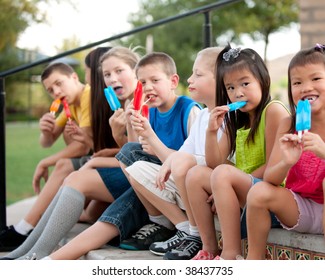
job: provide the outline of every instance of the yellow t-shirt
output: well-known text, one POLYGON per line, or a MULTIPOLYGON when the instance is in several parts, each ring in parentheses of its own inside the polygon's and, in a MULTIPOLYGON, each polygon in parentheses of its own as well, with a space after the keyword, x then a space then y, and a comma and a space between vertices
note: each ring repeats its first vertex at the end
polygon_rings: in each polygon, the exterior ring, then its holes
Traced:
MULTIPOLYGON (((82 94, 81 93, 80 102, 80 106, 69 105, 69 108, 71 112, 71 117, 79 126, 80 127, 89 127, 91 126, 90 121, 90 86, 86 85, 82 94)), ((56 120, 56 124, 59 126, 63 127, 67 123, 68 119, 66 116, 64 109, 59 115, 56 120)))

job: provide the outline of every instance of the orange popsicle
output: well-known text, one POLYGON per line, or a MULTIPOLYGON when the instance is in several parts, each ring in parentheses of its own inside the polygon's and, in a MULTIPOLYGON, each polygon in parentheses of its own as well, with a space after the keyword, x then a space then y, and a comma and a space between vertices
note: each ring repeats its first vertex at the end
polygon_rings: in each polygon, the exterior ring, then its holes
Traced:
POLYGON ((55 115, 55 114, 58 110, 60 106, 61 102, 61 100, 59 99, 57 99, 53 101, 50 108, 50 112, 54 117, 55 115))

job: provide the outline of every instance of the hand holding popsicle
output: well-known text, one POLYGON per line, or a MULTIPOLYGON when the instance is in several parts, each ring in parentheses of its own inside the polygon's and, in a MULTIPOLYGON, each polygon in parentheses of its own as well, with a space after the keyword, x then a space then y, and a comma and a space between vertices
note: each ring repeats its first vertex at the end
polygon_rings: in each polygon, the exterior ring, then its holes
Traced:
POLYGON ((306 98, 305 100, 299 100, 297 105, 296 114, 296 131, 298 132, 298 136, 301 140, 302 137, 302 133, 304 132, 307 132, 311 127, 311 107, 309 102, 306 98))
POLYGON ((67 117, 70 123, 71 119, 71 114, 68 103, 67 102, 65 99, 62 99, 63 106, 67 117))
POLYGON ((115 111, 122 107, 112 87, 110 86, 108 86, 108 87, 104 89, 104 93, 107 101, 112 111, 115 111))
POLYGON ((55 114, 58 110, 60 106, 61 102, 61 100, 59 99, 57 99, 53 101, 50 108, 50 112, 54 117, 55 115, 55 114))
POLYGON ((234 111, 241 108, 247 104, 247 101, 237 101, 239 102, 235 102, 227 105, 229 108, 229 112, 234 111))

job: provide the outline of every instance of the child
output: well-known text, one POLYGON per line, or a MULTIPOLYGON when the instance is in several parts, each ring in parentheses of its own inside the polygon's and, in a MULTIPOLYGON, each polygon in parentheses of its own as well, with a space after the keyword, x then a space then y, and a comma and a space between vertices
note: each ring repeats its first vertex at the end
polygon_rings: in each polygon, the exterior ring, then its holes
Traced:
POLYGON ((270 228, 269 211, 272 211, 285 229, 305 233, 324 234, 324 189, 325 167, 325 88, 325 46, 317 44, 316 47, 299 51, 290 62, 288 70, 288 98, 292 114, 292 118, 287 118, 281 123, 276 136, 276 141, 266 170, 264 174, 264 181, 259 183, 250 190, 247 199, 248 249, 247 259, 264 259, 267 238, 270 228), (307 100, 311 106, 311 129, 303 134, 301 140, 295 132, 296 117, 295 108, 299 100, 307 100), (278 186, 286 179, 285 188, 278 186))
MULTIPOLYGON (((25 218, 15 225, 7 228, 0 233, 0 251, 9 251, 14 249, 24 242, 29 232, 35 227, 37 223, 56 193, 64 178, 70 173, 80 167, 79 158, 86 155, 90 150, 91 147, 87 144, 71 139, 64 131, 67 126, 67 118, 63 110, 57 118, 50 113, 44 114, 40 120, 40 127, 41 133, 40 138, 40 142, 43 147, 50 147, 60 136, 64 134, 67 145, 64 149, 56 153, 41 160, 35 170, 33 178, 33 186, 34 190, 39 196, 37 200, 25 218), (43 177, 46 182, 41 193, 40 191, 40 182, 43 177), (54 166, 51 176, 48 176, 48 167, 54 166)), ((78 76, 69 65, 62 63, 52 63, 45 68, 41 76, 44 87, 53 99, 64 98, 68 101, 71 113, 73 119, 83 132, 88 141, 91 141, 91 125, 89 116, 90 104, 90 87, 80 82, 78 76)))
MULTIPOLYGON (((86 163, 84 167, 68 176, 65 180, 59 192, 54 198, 35 228, 23 244, 14 251, 8 254, 5 258, 13 259, 31 257, 36 253, 36 258, 41 258, 46 256, 52 252, 62 238, 75 224, 78 220, 84 207, 85 198, 111 203, 110 207, 114 207, 114 202, 128 190, 130 186, 128 181, 119 167, 118 161, 114 157, 104 158, 95 157, 86 163), (96 161, 96 165, 90 168, 86 165, 92 165, 92 161, 96 161), (97 168, 105 165, 111 168, 97 168)), ((114 47, 103 55, 100 62, 102 71, 106 85, 114 87, 122 104, 131 96, 136 87, 137 82, 134 69, 139 58, 137 54, 127 48, 119 47, 114 47)), ((112 224, 120 229, 119 217, 118 216, 113 219, 112 224)), ((113 113, 125 118, 124 111, 120 109, 122 111, 113 113)), ((142 216, 139 209, 139 216, 137 219, 141 221, 142 216)), ((79 250, 80 245, 79 243, 76 250, 79 250)), ((96 242, 95 237, 92 241, 96 242)), ((147 216, 143 215, 145 220, 147 216)), ((108 106, 107 102, 105 101, 106 106, 108 106)))
POLYGON ((217 105, 211 112, 208 128, 206 132, 206 159, 208 166, 214 168, 214 170, 204 167, 195 167, 190 170, 186 179, 187 192, 194 217, 202 239, 203 247, 193 259, 202 260, 219 259, 219 252, 214 225, 214 216, 209 203, 212 192, 217 214, 221 227, 223 242, 221 258, 232 259, 241 254, 240 209, 245 207, 247 193, 251 186, 263 178, 264 169, 275 140, 275 132, 282 119, 288 116, 288 112, 284 105, 277 101, 270 101, 270 78, 266 67, 260 56, 253 49, 233 49, 228 45, 219 55, 217 61, 218 70, 216 75, 217 87, 216 95, 217 105), (230 112, 227 103, 232 103, 238 101, 245 101, 247 105, 236 111, 230 112), (236 152, 236 166, 224 164, 225 160, 236 152), (219 142, 215 140, 215 135, 222 127, 222 123, 226 128, 219 142))
MULTIPOLYGON (((104 245, 113 239, 119 237, 120 240, 124 240, 129 234, 135 231, 148 221, 148 217, 146 212, 133 190, 130 187, 126 192, 113 202, 106 210, 98 221, 56 252, 53 253, 45 259, 77 259, 91 250, 96 249, 104 245)), ((176 115, 175 109, 178 108, 182 112, 186 111, 185 117, 190 114, 195 115, 195 109, 196 103, 185 97, 177 97, 174 92, 178 83, 178 78, 174 62, 171 57, 163 53, 152 53, 142 58, 137 65, 136 70, 138 78, 143 84, 143 88, 146 100, 150 96, 150 106, 155 108, 150 108, 150 122, 156 120, 155 113, 166 117, 176 115), (181 107, 178 107, 179 102, 184 102, 181 107), (163 111, 166 111, 164 115, 158 108, 163 111), (174 103, 169 101, 174 100, 174 103)), ((135 117, 130 119, 134 122, 139 119, 145 128, 144 131, 153 133, 146 119, 139 116, 134 111, 135 117)), ((180 130, 186 134, 191 122, 184 118, 184 121, 180 130)), ((146 157, 150 155, 145 152, 150 147, 146 144, 143 144, 142 156, 146 157)), ((170 126, 162 126, 160 133, 169 131, 170 126)), ((159 149, 170 150, 162 144, 158 143, 159 149)), ((121 150, 125 149, 123 155, 126 156, 125 151, 128 151, 128 143, 121 150)), ((184 133, 179 133, 173 136, 181 138, 184 133)), ((137 159, 130 157, 126 157, 129 162, 137 159)), ((143 137, 142 141, 146 141, 145 135, 140 132, 141 136, 143 137)), ((157 126, 160 122, 155 122, 153 125, 157 126)), ((139 148, 134 152, 140 152, 139 148)), ((160 236, 163 237, 161 229, 160 236)), ((132 103, 129 108, 132 108, 132 103)))
POLYGON ((177 230, 176 234, 166 241, 153 243, 149 246, 150 251, 158 255, 162 255, 179 245, 188 249, 177 259, 188 259, 196 255, 202 244, 197 231, 187 200, 185 188, 185 178, 187 171, 193 166, 198 165, 205 165, 205 158, 204 153, 205 139, 204 135, 209 117, 209 112, 215 107, 215 60, 222 49, 215 47, 202 49, 197 55, 196 59, 193 66, 193 72, 191 76, 188 80, 191 96, 194 100, 207 106, 207 108, 201 110, 192 127, 189 136, 177 152, 171 153, 161 166, 154 163, 143 161, 137 161, 131 166, 127 168, 133 187, 136 191, 136 193, 140 194, 151 219, 155 219, 157 224, 160 224, 159 216, 168 218, 175 226, 177 230), (186 239, 186 244, 180 244, 186 239), (184 209, 188 210, 185 215, 184 209), (188 218, 191 221, 189 226, 188 218))
MULTIPOLYGON (((123 169, 126 169, 127 177, 132 167, 132 163, 138 161, 143 161, 155 163, 159 166, 173 152, 179 149, 188 135, 193 122, 197 114, 200 110, 198 104, 189 98, 184 96, 177 96, 175 92, 177 87, 179 78, 176 72, 176 67, 172 58, 166 54, 162 53, 152 53, 142 58, 137 67, 137 76, 143 85, 143 91, 145 96, 145 100, 149 100, 150 110, 150 123, 143 117, 133 111, 133 115, 130 118, 133 128, 137 132, 141 139, 141 143, 127 143, 116 156, 120 161, 123 169)), ((150 221, 154 223, 150 224, 141 229, 129 239, 123 241, 119 246, 125 249, 147 250, 151 243, 168 239, 175 234, 174 227, 167 218, 160 216, 153 216, 149 215, 150 221)), ((129 176, 130 184, 133 184, 134 180, 129 176)), ((146 207, 145 202, 140 195, 139 198, 146 207)))

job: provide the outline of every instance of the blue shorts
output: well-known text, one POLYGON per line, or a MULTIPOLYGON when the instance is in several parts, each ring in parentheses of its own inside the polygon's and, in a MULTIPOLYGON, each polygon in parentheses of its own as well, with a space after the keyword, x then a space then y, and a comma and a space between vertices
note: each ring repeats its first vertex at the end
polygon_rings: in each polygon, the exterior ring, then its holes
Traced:
POLYGON ((116 156, 117 160, 121 162, 125 165, 127 166, 131 166, 134 162, 141 160, 142 161, 146 161, 162 165, 162 163, 157 156, 151 155, 143 151, 142 146, 140 143, 134 142, 130 142, 123 145, 123 146, 116 156))
POLYGON ((120 167, 113 168, 96 168, 96 169, 104 183, 109 192, 110 192, 115 200, 131 187, 131 186, 128 180, 120 167))
POLYGON ((125 192, 117 199, 111 204, 108 207, 103 213, 99 219, 99 221, 109 223, 115 225, 118 229, 120 233, 119 237, 112 240, 109 244, 116 245, 137 231, 143 226, 149 223, 149 218, 146 210, 138 198, 133 189, 134 188, 130 188, 125 192))

